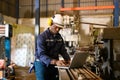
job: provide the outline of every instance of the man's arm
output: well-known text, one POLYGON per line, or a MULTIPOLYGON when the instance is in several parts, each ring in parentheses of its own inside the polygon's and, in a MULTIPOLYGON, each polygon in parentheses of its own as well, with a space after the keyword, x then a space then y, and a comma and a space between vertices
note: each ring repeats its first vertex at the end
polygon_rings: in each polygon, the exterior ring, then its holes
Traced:
POLYGON ((46 55, 46 50, 45 39, 41 36, 40 35, 37 39, 37 46, 38 54, 37 54, 39 57, 40 61, 41 61, 47 65, 48 66, 51 62, 51 58, 50 57, 46 55))
POLYGON ((70 57, 69 54, 68 54, 66 49, 65 46, 64 42, 62 40, 62 43, 60 51, 61 56, 65 59, 64 60, 69 62, 70 61, 70 57))

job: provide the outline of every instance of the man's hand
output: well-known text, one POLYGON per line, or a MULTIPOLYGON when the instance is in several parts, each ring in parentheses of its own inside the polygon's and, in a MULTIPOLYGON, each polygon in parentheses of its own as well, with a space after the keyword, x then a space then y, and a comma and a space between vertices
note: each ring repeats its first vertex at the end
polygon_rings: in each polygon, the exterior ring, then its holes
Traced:
POLYGON ((57 60, 56 63, 57 66, 65 66, 66 65, 64 60, 57 60))
POLYGON ((71 61, 69 60, 70 61, 65 61, 66 66, 67 65, 70 65, 71 61))
POLYGON ((70 61, 61 60, 57 60, 53 59, 52 61, 51 59, 51 64, 59 66, 66 66, 70 64, 70 61))
POLYGON ((51 59, 51 64, 59 66, 64 65, 65 65, 65 61, 63 60, 59 60, 53 59, 52 61, 51 59))

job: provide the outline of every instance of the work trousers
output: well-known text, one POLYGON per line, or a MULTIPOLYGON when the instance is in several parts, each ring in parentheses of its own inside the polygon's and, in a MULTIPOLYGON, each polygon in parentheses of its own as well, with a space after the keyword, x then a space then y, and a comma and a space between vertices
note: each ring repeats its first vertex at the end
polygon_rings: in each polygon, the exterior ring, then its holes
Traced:
POLYGON ((58 69, 53 66, 55 65, 49 65, 48 67, 43 63, 39 61, 35 61, 34 66, 35 64, 35 70, 36 80, 59 80, 58 71, 58 69))

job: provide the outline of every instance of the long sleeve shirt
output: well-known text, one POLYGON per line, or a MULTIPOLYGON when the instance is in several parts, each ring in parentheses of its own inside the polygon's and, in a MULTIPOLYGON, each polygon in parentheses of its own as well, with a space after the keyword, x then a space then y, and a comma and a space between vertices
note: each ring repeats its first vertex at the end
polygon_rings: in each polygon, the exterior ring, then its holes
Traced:
POLYGON ((70 60, 70 58, 68 54, 67 53, 66 48, 65 50, 65 45, 63 39, 59 33, 55 34, 55 35, 50 32, 49 27, 48 29, 39 35, 37 39, 37 43, 36 54, 35 53, 36 58, 40 60, 42 62, 47 66, 49 65, 52 59, 57 59, 58 61, 59 57, 59 55, 60 53, 62 57, 66 60, 70 60))

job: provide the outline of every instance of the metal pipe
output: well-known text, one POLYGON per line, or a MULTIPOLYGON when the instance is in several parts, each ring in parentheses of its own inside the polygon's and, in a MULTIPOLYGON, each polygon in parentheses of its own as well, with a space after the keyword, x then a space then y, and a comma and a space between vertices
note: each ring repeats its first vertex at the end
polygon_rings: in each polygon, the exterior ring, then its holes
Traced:
POLYGON ((36 43, 37 37, 40 31, 40 26, 39 28, 40 24, 40 0, 35 0, 35 46, 36 48, 36 43))
POLYGON ((61 7, 64 8, 64 0, 61 0, 61 7))
POLYGON ((60 11, 67 11, 80 10, 96 10, 109 9, 114 9, 115 8, 114 5, 110 5, 112 6, 93 6, 81 7, 68 8, 61 8, 60 11))
POLYGON ((118 27, 119 25, 119 1, 118 0, 114 0, 114 7, 115 5, 114 12, 114 21, 113 25, 114 27, 118 27))
POLYGON ((48 0, 46 0, 46 17, 48 17, 48 0))
POLYGON ((40 0, 35 0, 35 35, 37 36, 39 33, 40 20, 40 0))
POLYGON ((78 5, 80 8, 80 0, 78 0, 78 5))
POLYGON ((101 24, 95 23, 83 22, 79 22, 83 24, 89 24, 96 25, 105 26, 109 26, 106 24, 101 24))
POLYGON ((18 24, 19 14, 19 0, 16 0, 16 24, 18 24))

